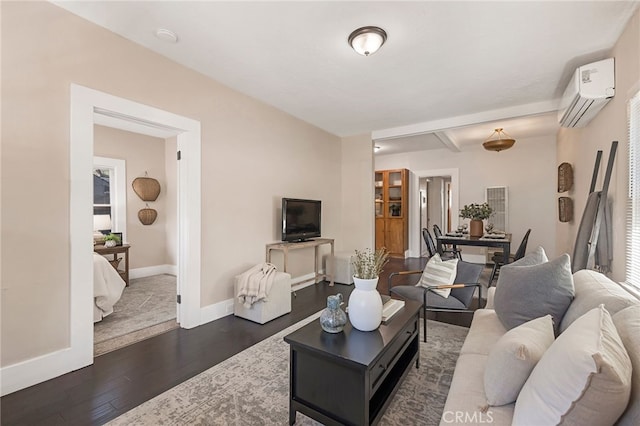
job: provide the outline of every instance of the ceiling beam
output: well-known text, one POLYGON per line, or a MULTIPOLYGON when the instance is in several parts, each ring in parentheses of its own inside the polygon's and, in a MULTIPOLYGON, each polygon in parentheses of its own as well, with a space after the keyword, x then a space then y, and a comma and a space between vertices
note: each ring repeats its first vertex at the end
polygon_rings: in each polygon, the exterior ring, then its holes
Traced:
POLYGON ((428 133, 440 132, 444 130, 500 120, 546 113, 558 110, 558 100, 552 100, 504 108, 465 115, 435 120, 391 128, 378 130, 372 132, 372 140, 379 140, 392 139, 428 133))
POLYGON ((433 134, 437 137, 444 146, 453 152, 461 152, 458 142, 454 140, 454 138, 447 132, 434 132, 433 134))

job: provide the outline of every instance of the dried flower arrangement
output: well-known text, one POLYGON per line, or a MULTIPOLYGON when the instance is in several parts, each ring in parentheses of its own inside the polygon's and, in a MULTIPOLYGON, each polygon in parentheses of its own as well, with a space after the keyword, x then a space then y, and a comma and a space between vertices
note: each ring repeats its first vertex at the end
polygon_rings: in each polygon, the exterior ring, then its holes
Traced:
POLYGON ((382 248, 373 252, 369 249, 365 249, 364 251, 355 250, 355 255, 352 261, 355 273, 354 276, 361 279, 370 279, 377 278, 388 261, 389 254, 386 248, 382 248))

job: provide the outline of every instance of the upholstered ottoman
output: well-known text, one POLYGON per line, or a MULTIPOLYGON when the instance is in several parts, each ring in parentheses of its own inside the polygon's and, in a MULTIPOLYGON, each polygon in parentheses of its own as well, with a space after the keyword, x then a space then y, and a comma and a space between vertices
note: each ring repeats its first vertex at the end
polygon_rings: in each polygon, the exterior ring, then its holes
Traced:
POLYGON ((250 308, 246 308, 236 297, 239 291, 239 280, 237 275, 234 280, 234 315, 238 317, 244 318, 260 324, 263 324, 283 315, 291 312, 291 275, 283 272, 276 272, 272 286, 266 301, 260 301, 253 304, 250 308))
POLYGON ((334 278, 334 282, 348 285, 353 284, 353 266, 351 262, 353 254, 355 253, 342 251, 344 252, 335 252, 333 257, 329 254, 325 255, 324 260, 324 265, 325 269, 329 274, 333 273, 334 278))

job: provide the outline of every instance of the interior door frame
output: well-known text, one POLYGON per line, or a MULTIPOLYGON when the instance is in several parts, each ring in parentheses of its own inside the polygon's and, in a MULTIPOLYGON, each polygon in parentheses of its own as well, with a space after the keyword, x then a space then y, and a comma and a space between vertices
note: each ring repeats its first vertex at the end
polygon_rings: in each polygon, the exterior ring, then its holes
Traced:
MULTIPOLYGON (((421 253, 421 244, 420 243, 422 238, 420 226, 420 208, 421 204, 419 186, 419 182, 420 178, 447 176, 451 176, 452 202, 451 209, 454 213, 459 210, 459 198, 460 194, 459 187, 459 168, 450 168, 448 169, 438 169, 415 171, 410 172, 409 185, 409 249, 408 257, 420 257, 421 253)), ((452 214, 451 226, 456 229, 458 223, 458 216, 452 214)))
POLYGON ((108 114, 152 127, 174 130, 177 138, 177 149, 182 152, 182 158, 178 163, 178 283, 182 298, 180 325, 186 329, 201 325, 200 293, 201 289, 201 129, 200 122, 192 119, 75 84, 70 84, 69 162, 69 180, 70 184, 69 225, 70 230, 69 249, 70 258, 69 271, 69 345, 58 350, 1 368, 1 394, 5 395, 89 365, 93 363, 93 213, 92 185, 94 132, 95 117, 101 114, 108 114))
POLYGON ((70 286, 71 311, 70 316, 70 347, 76 369, 93 363, 93 287, 86 284, 93 282, 92 241, 92 191, 91 178, 93 163, 93 131, 96 114, 110 115, 155 127, 174 130, 181 159, 178 163, 178 289, 182 300, 179 317, 181 327, 192 328, 201 324, 200 296, 201 256, 201 139, 200 122, 189 118, 78 85, 71 84, 70 167, 71 191, 70 196, 71 281, 70 286))

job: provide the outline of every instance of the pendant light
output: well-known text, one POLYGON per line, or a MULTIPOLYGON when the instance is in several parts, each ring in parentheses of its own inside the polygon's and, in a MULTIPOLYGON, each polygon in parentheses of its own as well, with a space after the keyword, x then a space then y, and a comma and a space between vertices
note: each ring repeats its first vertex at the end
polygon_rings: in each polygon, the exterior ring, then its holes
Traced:
POLYGON ((494 132, 490 136, 483 144, 483 146, 486 150, 500 152, 498 151, 505 150, 510 148, 515 144, 515 140, 505 133, 502 128, 496 128, 494 132))

